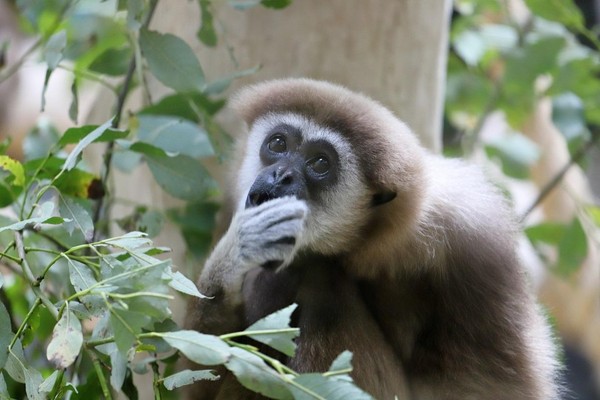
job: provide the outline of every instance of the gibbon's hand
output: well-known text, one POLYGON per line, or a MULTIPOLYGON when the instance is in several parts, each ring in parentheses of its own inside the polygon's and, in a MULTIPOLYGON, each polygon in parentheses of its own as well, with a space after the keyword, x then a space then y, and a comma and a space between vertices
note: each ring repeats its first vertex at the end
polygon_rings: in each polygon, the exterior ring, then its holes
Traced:
POLYGON ((274 268, 290 263, 296 251, 298 240, 303 231, 305 219, 308 213, 308 207, 305 201, 299 200, 293 197, 284 197, 268 201, 258 206, 244 209, 235 216, 228 233, 235 234, 237 241, 240 261, 247 266, 261 266, 267 268, 274 268))

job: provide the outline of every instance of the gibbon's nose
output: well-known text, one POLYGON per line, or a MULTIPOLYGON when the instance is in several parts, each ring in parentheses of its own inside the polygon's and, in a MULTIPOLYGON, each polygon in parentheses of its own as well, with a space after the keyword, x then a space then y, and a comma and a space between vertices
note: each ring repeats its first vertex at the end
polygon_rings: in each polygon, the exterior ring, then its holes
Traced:
POLYGON ((299 173, 292 167, 288 165, 278 163, 266 169, 258 175, 250 190, 246 200, 246 208, 255 207, 269 200, 286 196, 294 196, 298 198, 306 198, 306 190, 304 181, 299 173))

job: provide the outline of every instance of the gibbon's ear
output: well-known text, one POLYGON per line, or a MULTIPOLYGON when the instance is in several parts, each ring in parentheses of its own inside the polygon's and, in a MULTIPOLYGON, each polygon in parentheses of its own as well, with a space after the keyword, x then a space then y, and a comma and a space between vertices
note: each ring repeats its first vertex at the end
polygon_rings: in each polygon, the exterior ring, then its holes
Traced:
POLYGON ((384 189, 373 195, 372 199, 371 204, 372 207, 376 207, 382 205, 391 201, 397 197, 397 193, 395 191, 387 190, 384 189))

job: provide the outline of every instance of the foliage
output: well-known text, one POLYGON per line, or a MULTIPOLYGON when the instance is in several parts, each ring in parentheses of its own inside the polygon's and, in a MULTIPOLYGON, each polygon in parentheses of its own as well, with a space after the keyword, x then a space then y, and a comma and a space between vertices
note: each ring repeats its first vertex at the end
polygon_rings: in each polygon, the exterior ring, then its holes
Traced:
MULTIPOLYGON (((52 127, 41 125, 24 141, 25 160, 15 160, 6 155, 6 144, 0 146, 0 206, 4 208, 0 221, 0 260, 5 267, 0 278, 3 300, 0 306, 0 398, 78 398, 119 395, 137 399, 138 394, 132 378, 137 374, 153 374, 155 398, 170 397, 168 392, 199 380, 219 379, 211 369, 175 371, 174 365, 180 354, 208 367, 223 365, 247 388, 276 399, 370 398, 350 380, 350 353, 343 353, 324 374, 298 374, 253 346, 237 342, 237 338, 248 337, 290 357, 294 354, 298 329, 289 327, 293 305, 261 320, 244 331, 217 336, 179 329, 172 320, 168 302, 174 299, 173 291, 207 300, 187 277, 175 270, 165 248, 155 246, 150 238, 160 232, 165 215, 181 225, 186 242, 198 257, 206 253, 214 220, 216 185, 201 162, 208 157, 220 156, 229 141, 213 118, 225 102, 217 96, 237 77, 252 73, 255 69, 234 72, 230 75, 209 82, 189 44, 175 35, 154 31, 148 27, 158 0, 83 1, 61 0, 34 2, 19 0, 17 4, 23 28, 40 37, 37 43, 47 66, 41 108, 47 102, 45 89, 55 70, 62 68, 73 72, 73 101, 68 110, 75 125, 59 135, 52 127), (184 207, 163 212, 143 203, 133 206, 129 216, 111 222, 109 209, 116 199, 108 180, 114 166, 127 172, 145 163, 160 187, 173 196, 188 202, 184 207), (77 125, 79 88, 87 79, 99 83, 114 92, 114 115, 101 125, 77 125), (135 87, 148 95, 146 79, 150 73, 173 92, 122 118, 126 99, 135 87), (104 147, 104 166, 100 172, 88 169, 83 152, 91 145, 104 147), (111 237, 111 223, 115 223, 125 232, 111 237)), ((202 18, 197 37, 208 47, 217 43, 210 0, 198 0, 202 18)), ((230 4, 243 9, 261 4, 269 8, 284 8, 290 0, 235 1, 230 4)), ((0 82, 10 76, 11 69, 0 70, 0 82)))
MULTIPOLYGON (((571 152, 572 163, 583 162, 586 151, 594 145, 599 138, 600 44, 594 32, 585 27, 581 13, 572 0, 524 0, 532 13, 527 21, 519 23, 512 19, 505 2, 498 0, 457 0, 456 5, 457 15, 452 25, 447 87, 446 116, 452 135, 448 135, 446 153, 470 156, 481 147, 487 156, 499 165, 505 177, 520 180, 531 179, 531 167, 538 161, 543 150, 521 133, 524 122, 532 115, 535 105, 544 97, 552 100, 552 120, 563 135, 571 152), (482 127, 491 114, 501 114, 507 122, 507 133, 485 141, 481 136, 482 127)), ((572 222, 565 224, 545 221, 525 229, 529 239, 554 272, 567 278, 577 271, 588 253, 588 241, 597 243, 600 233, 600 225, 593 217, 600 209, 595 205, 582 204, 577 215, 572 222)), ((542 199, 560 180, 560 176, 543 189, 538 201, 542 199)))

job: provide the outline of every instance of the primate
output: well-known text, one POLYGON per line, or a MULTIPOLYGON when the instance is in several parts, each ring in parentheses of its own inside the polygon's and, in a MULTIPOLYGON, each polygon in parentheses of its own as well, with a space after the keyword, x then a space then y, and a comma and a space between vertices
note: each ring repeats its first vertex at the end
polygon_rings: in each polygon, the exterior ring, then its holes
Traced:
MULTIPOLYGON (((423 149, 412 132, 388 110, 370 98, 333 84, 306 79, 288 79, 263 82, 241 90, 231 103, 246 123, 249 131, 237 139, 237 156, 228 189, 222 235, 205 265, 198 282, 199 290, 214 299, 194 300, 189 307, 189 327, 215 335, 246 328, 250 323, 294 302, 298 304, 292 322, 300 328, 296 356, 283 362, 300 372, 326 371, 333 359, 346 348, 353 352, 354 382, 377 399, 437 399, 476 400, 558 399, 556 354, 549 327, 528 290, 527 279, 516 253, 517 226, 502 195, 485 180, 480 170, 462 161, 446 159, 423 149)), ((227 375, 220 381, 202 385, 193 398, 255 398, 227 375)))

